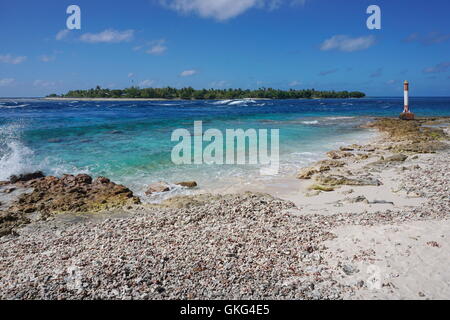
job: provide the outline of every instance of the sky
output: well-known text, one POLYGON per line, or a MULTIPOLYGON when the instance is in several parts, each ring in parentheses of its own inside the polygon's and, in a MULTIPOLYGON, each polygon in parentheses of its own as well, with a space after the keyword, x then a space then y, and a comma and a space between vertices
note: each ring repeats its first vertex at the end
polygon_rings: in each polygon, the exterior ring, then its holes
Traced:
POLYGON ((238 88, 251 89, 270 87, 282 89, 359 90, 370 96, 401 96, 403 92, 403 80, 410 80, 411 96, 450 96, 450 0, 167 0, 108 1, 104 0, 42 0, 38 1, 0 0, 0 97, 36 97, 54 93, 61 94, 73 89, 86 89, 99 85, 105 88, 122 88, 131 86, 150 87, 238 88), (71 16, 65 12, 70 5, 78 5, 81 11, 81 30, 67 30, 66 20, 71 16), (381 10, 381 29, 368 29, 366 22, 370 15, 366 9, 371 5, 377 5, 381 10))

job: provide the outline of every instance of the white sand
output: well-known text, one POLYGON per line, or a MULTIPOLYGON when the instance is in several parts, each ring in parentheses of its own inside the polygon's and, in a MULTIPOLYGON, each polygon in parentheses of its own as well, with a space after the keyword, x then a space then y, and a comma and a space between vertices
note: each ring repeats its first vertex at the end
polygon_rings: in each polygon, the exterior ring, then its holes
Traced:
POLYGON ((396 225, 368 226, 342 226, 332 231, 338 238, 324 243, 333 254, 330 264, 337 263, 338 259, 358 269, 357 273, 350 275, 342 274, 341 282, 351 285, 357 284, 360 280, 366 283, 361 290, 355 291, 355 295, 344 297, 348 299, 450 299, 450 219, 440 221, 414 221, 396 225), (357 259, 362 252, 371 253, 369 259, 357 259))

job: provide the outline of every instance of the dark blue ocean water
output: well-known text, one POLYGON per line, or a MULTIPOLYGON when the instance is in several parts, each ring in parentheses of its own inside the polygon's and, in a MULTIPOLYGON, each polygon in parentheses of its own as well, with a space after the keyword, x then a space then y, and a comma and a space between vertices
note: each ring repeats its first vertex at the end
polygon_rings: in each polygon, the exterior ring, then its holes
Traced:
MULTIPOLYGON (((281 174, 288 174, 316 159, 323 157, 325 151, 343 144, 366 141, 373 133, 358 126, 376 116, 397 116, 403 110, 403 100, 399 98, 367 98, 342 100, 267 100, 197 101, 49 101, 34 99, 0 99, 0 180, 7 179, 10 175, 39 169, 48 174, 59 175, 66 173, 88 173, 96 176, 103 175, 128 186, 140 194, 147 184, 161 180, 172 182, 180 180, 196 180, 205 185, 258 175, 258 166, 219 165, 174 165, 171 160, 171 151, 176 143, 171 141, 171 135, 174 129, 185 128, 192 132, 194 121, 203 121, 204 130, 209 128, 226 129, 280 129, 280 148, 281 174)), ((450 115, 450 98, 411 98, 411 110, 419 116, 434 115, 450 115)))

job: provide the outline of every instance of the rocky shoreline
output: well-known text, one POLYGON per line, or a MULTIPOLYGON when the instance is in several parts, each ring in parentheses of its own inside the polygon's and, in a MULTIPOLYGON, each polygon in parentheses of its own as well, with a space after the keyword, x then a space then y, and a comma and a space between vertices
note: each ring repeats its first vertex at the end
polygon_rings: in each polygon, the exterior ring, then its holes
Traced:
MULTIPOLYGON (((352 145, 328 153, 329 158, 299 171, 297 183, 306 185, 303 193, 281 199, 266 194, 251 192, 221 195, 204 194, 172 198, 159 205, 142 204, 126 187, 117 185, 105 178, 66 175, 60 178, 39 176, 21 177, 0 184, 0 233, 0 299, 336 299, 389 297, 436 298, 450 296, 450 273, 442 271, 443 283, 435 292, 406 292, 407 272, 391 278, 390 267, 376 264, 389 259, 382 254, 391 231, 384 230, 386 236, 379 239, 379 243, 365 242, 364 234, 371 234, 374 228, 395 227, 400 229, 414 224, 418 234, 425 231, 419 228, 437 222, 447 228, 450 209, 449 118, 426 118, 415 121, 402 121, 394 119, 379 119, 368 125, 379 130, 383 136, 377 141, 364 146, 352 145), (373 264, 382 269, 383 277, 377 290, 364 269, 373 264), (361 233, 349 240, 347 236, 356 230, 361 233)), ((438 255, 447 248, 448 238, 437 235, 425 243, 409 239, 438 255)), ((442 258, 436 267, 444 267, 450 262, 442 258)), ((402 258, 403 262, 413 258, 409 255, 402 258)), ((397 266, 397 261, 390 261, 389 265, 397 266)))

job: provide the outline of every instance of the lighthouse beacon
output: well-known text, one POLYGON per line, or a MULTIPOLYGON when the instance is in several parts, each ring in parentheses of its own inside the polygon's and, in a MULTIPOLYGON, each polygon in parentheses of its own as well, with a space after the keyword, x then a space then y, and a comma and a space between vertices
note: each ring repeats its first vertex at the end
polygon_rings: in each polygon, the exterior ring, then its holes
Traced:
POLYGON ((400 119, 405 120, 414 120, 414 114, 410 112, 409 105, 409 82, 405 80, 404 83, 404 108, 403 113, 400 114, 400 119))

